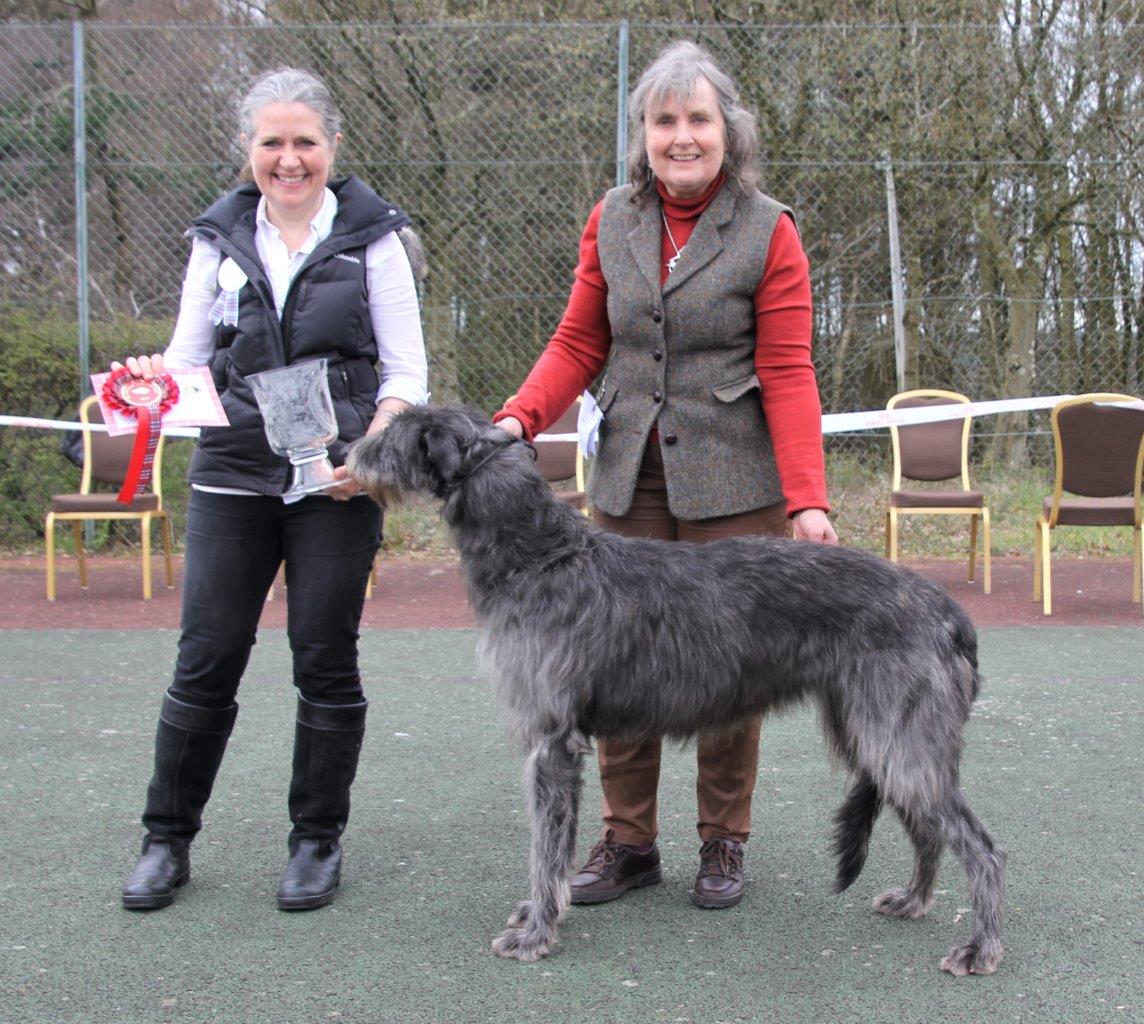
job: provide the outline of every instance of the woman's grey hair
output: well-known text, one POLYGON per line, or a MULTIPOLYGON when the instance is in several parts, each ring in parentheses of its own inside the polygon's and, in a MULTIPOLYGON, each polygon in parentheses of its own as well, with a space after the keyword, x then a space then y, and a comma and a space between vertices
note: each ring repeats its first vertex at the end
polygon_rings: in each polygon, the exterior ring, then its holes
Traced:
POLYGON ((629 104, 631 126, 628 156, 629 179, 634 188, 632 202, 643 201, 654 193, 654 176, 647 157, 646 117, 671 97, 684 101, 693 94, 697 79, 706 79, 715 91, 725 126, 725 153, 723 167, 730 179, 743 189, 755 186, 759 180, 757 128, 755 114, 741 104, 734 80, 720 69, 709 52, 690 41, 679 41, 666 47, 646 69, 630 95, 629 104))
POLYGON ((247 139, 253 138, 258 113, 270 103, 302 103, 318 114, 327 142, 333 143, 341 128, 341 115, 328 88, 320 78, 309 72, 291 67, 280 67, 260 74, 252 83, 238 104, 238 123, 240 134, 247 139))

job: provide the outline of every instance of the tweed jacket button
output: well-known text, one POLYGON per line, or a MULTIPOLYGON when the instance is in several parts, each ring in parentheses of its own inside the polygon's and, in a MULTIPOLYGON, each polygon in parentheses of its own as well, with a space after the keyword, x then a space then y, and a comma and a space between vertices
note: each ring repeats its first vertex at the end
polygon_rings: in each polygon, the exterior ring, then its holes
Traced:
POLYGON ((652 394, 653 401, 657 403, 662 402, 663 398, 663 394, 662 391, 657 389, 652 394))
POLYGON ((665 354, 658 348, 653 350, 651 354, 653 359, 658 362, 662 360, 665 354))
POLYGON ((661 311, 656 309, 652 311, 651 317, 654 323, 661 323, 663 319, 663 315, 661 311))
POLYGON ((676 444, 678 440, 677 434, 669 433, 663 436, 663 443, 668 446, 672 446, 676 444))

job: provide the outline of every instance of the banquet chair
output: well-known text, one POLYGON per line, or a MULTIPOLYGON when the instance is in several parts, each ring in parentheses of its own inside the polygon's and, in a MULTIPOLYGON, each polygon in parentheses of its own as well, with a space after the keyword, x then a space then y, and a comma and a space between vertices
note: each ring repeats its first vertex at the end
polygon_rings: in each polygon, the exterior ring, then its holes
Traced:
POLYGON ((545 435, 576 435, 581 398, 579 398, 545 431, 532 441, 536 454, 536 467, 541 476, 552 485, 569 481, 573 482, 573 487, 553 488, 556 497, 587 514, 584 459, 577 440, 544 440, 545 435))
MULTIPOLYGON (((900 518, 912 515, 949 515, 968 516, 970 529, 967 580, 974 582, 977 558, 978 520, 982 523, 982 557, 985 594, 991 591, 990 522, 988 505, 983 492, 971 489, 968 466, 968 452, 972 418, 968 415, 947 420, 890 427, 893 461, 892 487, 885 519, 885 553, 890 562, 898 562, 900 518), (944 489, 903 487, 903 481, 933 483, 955 479, 959 486, 944 489)), ((895 394, 887 403, 887 410, 928 407, 952 404, 969 404, 969 397, 959 393, 935 389, 918 389, 895 394)))
MULTIPOLYGON (((87 520, 139 520, 141 527, 143 599, 152 598, 151 563, 151 527, 153 520, 159 523, 164 555, 167 588, 174 586, 170 521, 162 501, 162 458, 164 438, 160 435, 154 457, 150 490, 134 497, 130 504, 119 503, 115 493, 93 490, 93 483, 111 484, 118 491, 126 477, 135 438, 133 434, 111 437, 106 432, 83 430, 83 463, 79 493, 53 495, 45 521, 46 572, 47 600, 56 599, 55 570, 55 525, 63 520, 71 524, 81 588, 88 588, 88 572, 82 525, 87 520)), ((97 399, 91 395, 80 404, 79 414, 82 424, 102 424, 103 418, 97 399)))
POLYGON ((1044 498, 1036 521, 1034 541, 1034 600, 1042 600, 1044 615, 1052 613, 1051 564, 1051 539, 1053 531, 1060 526, 1131 527, 1133 539, 1133 566, 1132 601, 1142 603, 1142 577, 1144 573, 1144 545, 1142 541, 1142 478, 1144 474, 1144 403, 1130 395, 1111 393, 1090 393, 1063 400, 1052 408, 1051 419, 1054 442, 1055 466, 1053 491, 1044 498))

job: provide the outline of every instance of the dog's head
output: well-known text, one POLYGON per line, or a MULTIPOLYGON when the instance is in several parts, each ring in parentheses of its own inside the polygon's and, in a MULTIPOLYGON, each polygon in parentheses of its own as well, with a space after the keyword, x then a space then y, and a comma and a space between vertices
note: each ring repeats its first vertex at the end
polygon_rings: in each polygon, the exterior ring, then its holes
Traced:
POLYGON ((405 410, 393 418, 383 432, 366 436, 351 445, 348 451, 347 469, 375 501, 384 506, 397 501, 406 493, 421 492, 443 500, 449 498, 483 462, 518 441, 479 412, 468 408, 419 406, 405 410))

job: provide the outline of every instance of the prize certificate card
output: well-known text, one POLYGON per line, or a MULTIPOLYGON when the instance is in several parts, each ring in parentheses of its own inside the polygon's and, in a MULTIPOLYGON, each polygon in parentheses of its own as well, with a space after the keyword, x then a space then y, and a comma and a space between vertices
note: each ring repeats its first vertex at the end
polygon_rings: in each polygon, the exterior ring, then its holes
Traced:
MULTIPOLYGON (((203 426, 229 426, 228 422, 208 367, 200 367, 166 370, 177 384, 179 395, 177 402, 162 418, 163 426, 178 427, 203 426)), ((99 403, 110 437, 136 433, 137 422, 134 418, 108 406, 103 399, 103 386, 111 372, 104 372, 90 375, 95 395, 100 397, 99 403)))

